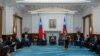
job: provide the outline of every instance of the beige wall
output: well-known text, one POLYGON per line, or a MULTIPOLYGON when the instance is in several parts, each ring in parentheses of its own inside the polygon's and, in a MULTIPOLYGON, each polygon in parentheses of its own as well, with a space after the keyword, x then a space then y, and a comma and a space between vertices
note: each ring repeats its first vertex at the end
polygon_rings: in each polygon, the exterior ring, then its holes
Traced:
POLYGON ((99 27, 100 24, 100 2, 98 2, 99 4, 96 6, 91 6, 87 8, 83 11, 83 15, 81 16, 85 16, 89 14, 93 14, 92 20, 93 18, 93 24, 92 22, 93 26, 93 31, 94 29, 93 33, 96 34, 100 34, 100 25, 99 27))
POLYGON ((0 8, 0 38, 2 34, 2 8, 0 8))

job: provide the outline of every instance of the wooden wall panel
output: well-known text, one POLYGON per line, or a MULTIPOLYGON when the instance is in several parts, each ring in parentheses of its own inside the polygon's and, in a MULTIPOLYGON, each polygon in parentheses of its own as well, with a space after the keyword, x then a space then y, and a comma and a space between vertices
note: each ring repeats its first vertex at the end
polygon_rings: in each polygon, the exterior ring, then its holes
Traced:
MULTIPOLYGON (((28 35, 32 42, 33 41, 34 41, 35 38, 38 37, 38 33, 29 33, 28 35)), ((75 33, 68 33, 68 35, 70 35, 73 40, 75 40, 77 36, 77 34, 75 33)), ((23 32, 22 37, 24 37, 24 33, 23 32)), ((81 34, 83 34, 82 32, 81 34)))
POLYGON ((100 34, 90 34, 90 38, 94 38, 96 35, 99 40, 100 38, 100 34))
POLYGON ((10 35, 2 35, 3 40, 5 41, 10 39, 11 36, 12 38, 13 34, 8 34, 10 35))

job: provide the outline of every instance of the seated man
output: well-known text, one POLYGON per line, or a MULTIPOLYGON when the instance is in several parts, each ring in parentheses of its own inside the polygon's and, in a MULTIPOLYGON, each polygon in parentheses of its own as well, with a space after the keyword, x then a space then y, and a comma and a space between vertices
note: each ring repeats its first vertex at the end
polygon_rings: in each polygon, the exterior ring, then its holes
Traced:
POLYGON ((84 46, 87 48, 89 48, 90 38, 88 34, 84 42, 84 46))
POLYGON ((79 40, 79 47, 81 47, 82 48, 84 44, 84 36, 85 35, 81 34, 79 40))
POLYGON ((10 46, 10 52, 14 52, 13 51, 15 52, 16 50, 16 46, 17 48, 16 43, 17 42, 13 41, 13 37, 11 36, 9 40, 7 40, 6 44, 10 46))
POLYGON ((24 46, 30 46, 31 44, 30 39, 29 41, 28 35, 25 35, 25 37, 23 39, 24 46))
POLYGON ((33 42, 33 44, 37 45, 35 44, 37 44, 37 40, 38 36, 35 36, 33 42))
POLYGON ((0 55, 3 56, 9 56, 10 54, 9 55, 10 50, 9 46, 4 44, 4 42, 2 38, 0 38, 0 48, 1 48, 0 52, 1 50, 0 55))
POLYGON ((37 39, 37 45, 46 45, 47 43, 45 36, 43 34, 43 37, 37 39))
POLYGON ((59 41, 59 45, 64 45, 64 42, 62 34, 59 38, 58 43, 59 41))
POLYGON ((42 40, 41 45, 46 45, 46 39, 44 35, 43 36, 42 40))
POLYGON ((77 34, 76 38, 75 39, 75 46, 79 46, 80 37, 81 36, 77 34))
POLYGON ((99 54, 100 54, 100 39, 98 39, 96 43, 96 48, 97 46, 96 53, 99 54))
POLYGON ((15 42, 16 46, 17 49, 21 48, 21 43, 17 36, 16 36, 14 37, 13 37, 12 41, 15 42))
POLYGON ((95 37, 91 39, 90 46, 90 50, 92 51, 96 51, 96 46, 97 40, 97 36, 95 36, 95 37))
MULTIPOLYGON (((2 44, 3 42, 3 40, 0 36, 0 44, 2 44)), ((1 46, 2 45, 0 45, 0 46, 1 46)))

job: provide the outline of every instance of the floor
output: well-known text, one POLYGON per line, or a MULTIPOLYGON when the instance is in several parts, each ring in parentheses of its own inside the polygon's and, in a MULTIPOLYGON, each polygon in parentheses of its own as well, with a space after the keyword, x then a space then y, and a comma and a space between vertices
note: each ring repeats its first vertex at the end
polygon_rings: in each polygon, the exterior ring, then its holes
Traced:
POLYGON ((81 48, 70 45, 72 46, 68 46, 70 47, 68 49, 64 49, 63 46, 60 46, 56 45, 52 46, 46 45, 48 46, 35 46, 25 47, 21 49, 17 50, 17 52, 14 52, 10 55, 13 56, 98 56, 93 52, 87 51, 89 50, 85 48, 81 48))

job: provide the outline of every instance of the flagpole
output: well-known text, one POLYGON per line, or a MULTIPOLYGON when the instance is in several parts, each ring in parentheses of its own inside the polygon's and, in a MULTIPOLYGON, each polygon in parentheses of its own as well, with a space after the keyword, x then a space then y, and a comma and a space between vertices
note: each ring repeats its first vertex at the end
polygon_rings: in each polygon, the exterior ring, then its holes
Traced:
POLYGON ((64 45, 64 49, 67 49, 67 45, 66 41, 67 41, 66 35, 67 31, 66 26, 66 19, 64 18, 63 30, 63 35, 64 45))

